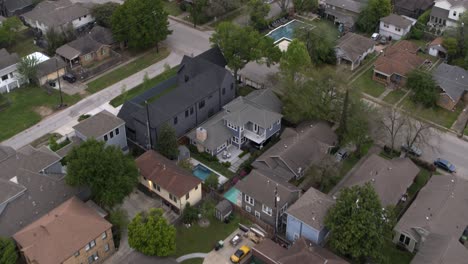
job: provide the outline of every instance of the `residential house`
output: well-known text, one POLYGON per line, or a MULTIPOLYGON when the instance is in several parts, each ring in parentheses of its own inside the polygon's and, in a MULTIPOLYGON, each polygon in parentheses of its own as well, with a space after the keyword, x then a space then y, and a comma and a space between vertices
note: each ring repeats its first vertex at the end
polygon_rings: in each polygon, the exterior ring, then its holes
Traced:
POLYGON ((441 92, 437 101, 438 105, 448 110, 453 110, 460 101, 468 102, 468 72, 462 68, 457 66, 451 65, 445 63, 441 63, 432 73, 433 78, 441 92))
POLYGON ((335 51, 337 59, 337 64, 341 64, 343 63, 350 64, 351 71, 357 68, 366 57, 370 54, 374 52, 375 48, 375 42, 371 39, 352 32, 347 33, 339 39, 337 44, 335 47, 335 51))
POLYGON ((236 204, 241 204, 242 209, 266 223, 281 229, 286 222, 285 215, 284 214, 290 205, 291 205, 299 198, 301 193, 300 189, 270 174, 269 171, 254 169, 242 180, 235 185, 235 188, 240 191, 240 196, 241 200, 236 204), (279 197, 279 201, 275 204, 275 193, 279 197))
POLYGON ((303 238, 299 238, 288 250, 268 238, 264 240, 252 248, 252 259, 254 263, 271 264, 301 264, 305 263, 312 264, 350 264, 348 262, 324 248, 317 246, 313 243, 303 238))
POLYGON ((443 38, 441 37, 439 37, 435 39, 428 45, 428 54, 435 57, 446 58, 447 54, 447 52, 446 48, 443 47, 443 38))
POLYGON ((54 57, 49 59, 38 64, 37 65, 37 71, 36 75, 40 86, 47 84, 51 82, 56 82, 58 78, 62 77, 66 72, 66 68, 67 64, 61 59, 57 57, 54 57))
POLYGON ((90 8, 80 3, 73 3, 69 0, 63 0, 53 1, 48 0, 40 2, 34 9, 26 13, 21 16, 26 24, 30 27, 45 35, 48 30, 51 29, 61 32, 70 28, 72 29, 79 30, 83 27, 94 22, 94 18, 92 17, 90 8))
POLYGON ((406 83, 407 74, 413 70, 416 69, 424 64, 426 60, 418 56, 419 47, 415 44, 406 40, 402 40, 384 50, 383 52, 375 62, 374 67, 373 80, 387 85, 399 87, 400 86, 404 86, 406 83))
POLYGON ((394 228, 394 233, 393 242, 405 248, 411 252, 417 252, 412 262, 414 264, 430 263, 439 264, 466 263, 468 256, 466 237, 468 221, 468 212, 466 203, 468 196, 466 190, 468 187, 468 181, 452 175, 444 175, 443 177, 435 175, 428 182, 419 192, 418 195, 394 228))
POLYGON ((266 151, 252 163, 252 167, 269 172, 269 174, 274 175, 285 181, 289 181, 294 178, 299 178, 303 176, 305 171, 312 165, 317 165, 327 156, 329 152, 337 143, 337 136, 328 124, 324 122, 319 122, 315 123, 304 123, 294 128, 286 128, 281 135, 280 141, 266 151))
POLYGON ((153 150, 149 150, 135 160, 140 173, 140 183, 146 187, 149 191, 162 199, 164 203, 177 213, 181 213, 185 208, 187 203, 191 205, 196 205, 202 199, 202 191, 201 180, 185 170, 177 166, 175 162, 170 160, 153 150))
POLYGON ((355 24, 360 13, 364 9, 366 5, 365 1, 349 0, 324 0, 325 6, 324 13, 326 18, 332 21, 336 24, 340 25, 340 29, 342 32, 353 31, 355 27, 355 24))
POLYGON ((20 86, 22 83, 17 70, 17 64, 19 61, 19 56, 15 53, 10 53, 5 49, 0 49, 0 93, 8 93, 12 90, 20 86))
POLYGON ((225 68, 226 62, 219 48, 213 48, 195 57, 184 56, 178 70, 177 75, 146 92, 124 103, 118 115, 126 124, 128 141, 134 145, 142 148, 149 149, 156 144, 158 134, 161 127, 166 124, 172 126, 179 137, 200 125, 210 117, 221 111, 223 106, 235 98, 234 79, 230 71, 225 68), (168 92, 160 94, 164 89, 168 92), (147 108, 144 102, 148 102, 147 108), (150 131, 150 137, 147 136, 150 131))
POLYGON ((26 263, 31 264, 65 263, 69 264, 92 263, 103 263, 105 259, 114 253, 115 249, 111 230, 112 224, 103 218, 99 213, 76 197, 72 197, 32 223, 28 225, 16 233, 13 237, 17 244, 21 254, 26 263))
POLYGON ((116 48, 120 47, 120 44, 115 41, 113 37, 112 32, 110 29, 97 25, 95 25, 89 32, 90 37, 94 40, 105 45, 111 46, 111 48, 116 48))
POLYGON ((415 0, 411 1, 405 0, 392 0, 393 10, 396 14, 402 15, 417 19, 420 15, 421 15, 427 10, 431 8, 434 3, 434 0, 415 0))
POLYGON ((373 187, 380 199, 382 206, 394 205, 398 204, 402 197, 407 193, 407 189, 409 188, 420 171, 420 169, 408 158, 396 158, 389 160, 372 153, 363 163, 362 163, 356 168, 342 181, 333 196, 337 197, 340 190, 346 187, 358 186, 362 186, 369 182, 373 187))
POLYGON ((315 243, 321 245, 329 231, 325 227, 325 218, 329 209, 336 203, 333 199, 327 195, 313 188, 311 188, 301 196, 295 203, 290 206, 286 212, 287 216, 286 237, 289 241, 295 241, 302 237, 315 243))
POLYGON ((89 199, 90 194, 88 188, 78 187, 80 188, 72 187, 66 184, 64 178, 64 168, 60 162, 62 158, 44 146, 38 149, 32 147, 28 145, 16 151, 10 147, 0 146, 0 236, 11 236, 26 226, 38 219, 63 202, 76 195, 83 200, 89 199))
POLYGON ((34 4, 34 0, 0 0, 0 15, 7 17, 13 16, 15 15, 19 15, 25 12, 30 10, 33 6, 34 4))
POLYGON ((387 16, 380 19, 379 30, 379 34, 388 38, 391 40, 399 40, 407 35, 410 31, 412 26, 416 23, 416 19, 411 19, 404 16, 399 15, 395 14, 391 14, 387 16))
POLYGON ((76 65, 87 66, 95 62, 98 62, 110 57, 111 53, 111 49, 110 45, 104 44, 94 40, 90 34, 87 34, 59 47, 56 51, 56 54, 62 57, 70 66, 71 69, 76 65))
POLYGON ((196 146, 200 152, 207 152, 213 155, 217 155, 222 152, 230 149, 231 146, 239 148, 248 142, 261 145, 274 135, 278 134, 281 128, 281 112, 282 104, 272 90, 267 89, 253 91, 245 97, 240 96, 224 106, 223 111, 217 114, 202 124, 196 129, 188 133, 187 136, 192 144, 196 146))
POLYGON ((434 5, 431 12, 429 21, 427 25, 433 26, 437 28, 443 29, 447 27, 456 27, 461 16, 465 12, 468 7, 468 0, 435 0, 434 5))

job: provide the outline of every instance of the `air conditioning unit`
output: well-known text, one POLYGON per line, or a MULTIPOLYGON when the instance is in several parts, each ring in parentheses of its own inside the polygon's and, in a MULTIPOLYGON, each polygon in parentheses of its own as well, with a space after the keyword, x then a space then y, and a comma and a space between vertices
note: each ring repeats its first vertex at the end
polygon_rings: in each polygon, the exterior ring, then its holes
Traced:
POLYGON ((99 256, 97 255, 94 256, 94 261, 97 261, 99 258, 99 256))

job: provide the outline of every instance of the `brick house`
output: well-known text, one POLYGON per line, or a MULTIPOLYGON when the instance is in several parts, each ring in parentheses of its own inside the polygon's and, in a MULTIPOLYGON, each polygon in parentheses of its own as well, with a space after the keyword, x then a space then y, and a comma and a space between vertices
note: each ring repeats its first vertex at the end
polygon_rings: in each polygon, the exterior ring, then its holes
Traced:
POLYGON ((440 90, 440 94, 437 103, 440 106, 448 110, 453 110, 457 104, 461 101, 468 102, 468 72, 462 68, 444 63, 442 63, 432 72, 432 76, 437 85, 440 90))
POLYGON ((105 59, 110 57, 111 53, 111 46, 97 41, 91 36, 89 34, 79 38, 60 47, 56 50, 56 54, 62 57, 70 66, 72 68, 76 65, 87 66, 95 62, 103 61, 105 59))

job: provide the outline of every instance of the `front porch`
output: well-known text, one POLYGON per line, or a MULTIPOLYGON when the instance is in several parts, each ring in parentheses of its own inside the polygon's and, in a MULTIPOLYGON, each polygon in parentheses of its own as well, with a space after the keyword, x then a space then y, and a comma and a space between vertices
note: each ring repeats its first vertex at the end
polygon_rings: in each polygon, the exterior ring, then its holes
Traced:
POLYGON ((244 129, 244 137, 257 144, 262 144, 266 139, 266 133, 264 129, 262 134, 258 134, 252 131, 246 129, 245 131, 244 129))

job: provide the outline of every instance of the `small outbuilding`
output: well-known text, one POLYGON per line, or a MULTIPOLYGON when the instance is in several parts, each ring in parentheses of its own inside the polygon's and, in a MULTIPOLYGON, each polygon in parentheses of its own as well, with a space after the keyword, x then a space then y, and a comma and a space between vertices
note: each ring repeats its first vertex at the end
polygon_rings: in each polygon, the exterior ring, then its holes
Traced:
POLYGON ((435 39, 428 45, 428 51, 429 55, 436 57, 445 58, 447 54, 447 50, 443 47, 443 38, 441 37, 439 37, 435 39))
POLYGON ((216 205, 215 210, 215 217, 221 221, 223 221, 232 214, 233 208, 230 202, 226 200, 222 200, 216 205))

